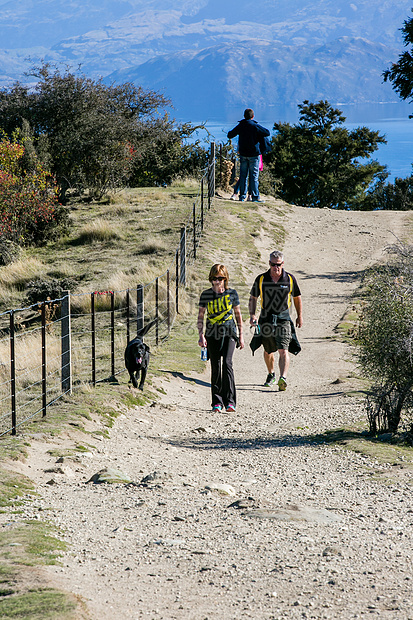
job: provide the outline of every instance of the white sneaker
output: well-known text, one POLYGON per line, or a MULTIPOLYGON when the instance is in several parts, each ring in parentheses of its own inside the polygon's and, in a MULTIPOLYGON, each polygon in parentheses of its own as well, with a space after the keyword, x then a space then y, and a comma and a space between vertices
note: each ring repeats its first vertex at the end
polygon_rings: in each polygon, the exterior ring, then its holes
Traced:
POLYGON ((248 195, 247 200, 248 202, 252 201, 252 199, 251 195, 248 195))
POLYGON ((234 192, 230 198, 230 200, 234 200, 232 201, 238 200, 238 194, 235 193, 234 192))

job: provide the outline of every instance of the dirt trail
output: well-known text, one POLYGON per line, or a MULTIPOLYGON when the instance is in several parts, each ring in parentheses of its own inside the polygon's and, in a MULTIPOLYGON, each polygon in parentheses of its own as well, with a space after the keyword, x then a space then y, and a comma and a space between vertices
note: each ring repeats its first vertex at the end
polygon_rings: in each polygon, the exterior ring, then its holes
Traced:
MULTIPOLYGON (((332 339, 334 329, 346 310, 363 268, 382 257, 384 247, 407 232, 407 217, 401 213, 351 213, 293 207, 277 218, 288 232, 284 249, 286 266, 299 279, 304 303, 304 325, 298 334, 304 351, 292 361, 286 393, 262 387, 266 372, 260 350, 253 358, 248 347, 234 355, 239 407, 236 415, 210 413, 209 373, 172 379, 166 371, 162 385, 166 392, 161 403, 119 418, 111 432, 111 439, 101 441, 97 450, 83 456, 80 463, 69 463, 66 473, 53 475, 56 485, 46 485, 52 474, 43 471, 55 463, 41 446, 29 462, 31 475, 38 481, 41 497, 26 508, 25 517, 47 507, 47 516, 65 529, 70 548, 60 567, 48 569, 57 584, 85 598, 94 619, 178 619, 373 618, 401 620, 413 618, 411 539, 413 512, 410 474, 395 476, 396 468, 335 445, 315 441, 312 436, 363 418, 361 402, 353 393, 357 384, 348 346, 332 339), (138 481, 148 474, 158 472, 146 486, 102 485, 84 484, 102 466, 120 469, 138 481)), ((257 242, 262 255, 262 265, 251 266, 251 278, 265 268, 272 240, 264 234, 257 242)))

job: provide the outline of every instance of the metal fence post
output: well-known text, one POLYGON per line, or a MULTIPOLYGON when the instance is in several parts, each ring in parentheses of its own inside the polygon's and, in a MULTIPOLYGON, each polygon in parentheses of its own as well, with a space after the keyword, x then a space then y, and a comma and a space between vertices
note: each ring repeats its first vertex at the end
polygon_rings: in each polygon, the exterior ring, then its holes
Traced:
POLYGON ((180 245, 180 277, 179 279, 180 283, 186 286, 186 228, 182 226, 181 230, 180 245))
POLYGON ((203 231, 204 225, 204 177, 202 177, 201 182, 201 198, 200 202, 201 220, 201 231, 203 231))
POLYGON ((219 146, 219 185, 222 189, 223 171, 223 163, 222 146, 222 142, 219 146))
POLYGON ((196 260, 196 250, 197 246, 196 241, 196 205, 194 202, 193 207, 193 244, 194 260, 196 260))
POLYGON ((14 312, 12 309, 10 312, 10 350, 11 372, 11 406, 12 428, 12 435, 16 435, 17 418, 16 413, 16 384, 15 361, 15 339, 14 316, 14 312))
POLYGON ((42 416, 45 417, 46 415, 47 402, 46 367, 46 302, 43 301, 41 308, 41 338, 42 360, 42 416))
POLYGON ((137 284, 137 296, 136 300, 137 308, 137 335, 143 329, 144 325, 144 290, 142 284, 137 284))
POLYGON ((63 394, 72 392, 72 378, 71 355, 71 331, 70 298, 70 291, 65 291, 64 294, 61 305, 61 388, 63 394))
POLYGON ((110 291, 111 299, 111 374, 113 378, 115 375, 115 312, 114 295, 114 291, 110 291))
POLYGON ((158 345, 159 341, 159 288, 159 279, 157 276, 155 283, 155 306, 156 332, 156 345, 158 345))
POLYGON ((167 273, 167 330, 169 336, 170 330, 170 273, 168 268, 167 273))
POLYGON ((95 387, 96 383, 96 344, 95 321, 95 295, 94 291, 91 295, 91 326, 92 348, 92 383, 95 387))
POLYGON ((208 169, 209 177, 208 190, 209 208, 210 206, 211 200, 215 195, 215 142, 211 142, 210 147, 210 161, 208 169))
POLYGON ((175 259, 175 308, 177 315, 179 312, 179 252, 180 251, 176 250, 175 259))
POLYGON ((127 343, 129 343, 130 339, 130 292, 129 287, 126 292, 126 306, 127 320, 126 318, 127 324, 127 343))

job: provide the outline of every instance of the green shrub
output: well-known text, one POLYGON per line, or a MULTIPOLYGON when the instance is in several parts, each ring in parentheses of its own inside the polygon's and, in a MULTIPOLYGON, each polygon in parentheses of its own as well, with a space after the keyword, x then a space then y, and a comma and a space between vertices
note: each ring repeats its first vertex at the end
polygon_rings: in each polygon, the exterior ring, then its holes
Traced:
POLYGON ((12 241, 20 245, 42 245, 48 240, 60 234, 68 225, 68 215, 65 209, 58 203, 56 187, 53 179, 40 163, 36 161, 36 166, 29 171, 21 169, 20 163, 24 155, 25 150, 23 146, 15 142, 11 142, 4 137, 0 142, 0 235, 3 239, 12 241))
POLYGON ((413 395, 412 391, 413 383, 413 246, 406 246, 401 243, 389 249, 393 259, 379 269, 372 270, 366 278, 365 298, 358 334, 358 357, 363 373, 373 383, 366 402, 370 429, 373 434, 389 431, 396 432, 403 418, 408 433, 412 430, 413 395))

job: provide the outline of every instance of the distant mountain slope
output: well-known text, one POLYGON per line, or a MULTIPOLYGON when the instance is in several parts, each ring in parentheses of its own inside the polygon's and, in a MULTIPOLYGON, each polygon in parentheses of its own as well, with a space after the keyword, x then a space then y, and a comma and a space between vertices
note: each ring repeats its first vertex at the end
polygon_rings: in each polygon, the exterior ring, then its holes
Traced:
POLYGON ((202 115, 211 115, 211 105, 215 111, 236 106, 244 106, 249 102, 255 106, 295 104, 307 99, 314 100, 325 99, 337 103, 397 101, 397 97, 390 87, 382 83, 381 73, 392 51, 385 46, 358 38, 344 37, 336 41, 320 46, 289 46, 262 41, 246 41, 215 46, 199 52, 181 52, 153 59, 135 68, 116 72, 107 79, 119 82, 130 81, 165 92, 172 100, 181 113, 186 114, 195 109, 202 115))
POLYGON ((396 97, 388 85, 382 85, 381 73, 403 48, 399 28, 411 14, 411 0, 280 0, 167 0, 13 0, 6 2, 0 0, 0 86, 8 85, 17 79, 24 81, 24 73, 31 64, 44 60, 81 68, 88 76, 115 79, 132 79, 152 88, 162 88, 179 108, 196 102, 205 107, 212 92, 223 106, 237 105, 246 94, 251 102, 274 101, 321 97, 337 101, 396 101, 396 97))

